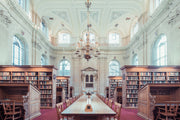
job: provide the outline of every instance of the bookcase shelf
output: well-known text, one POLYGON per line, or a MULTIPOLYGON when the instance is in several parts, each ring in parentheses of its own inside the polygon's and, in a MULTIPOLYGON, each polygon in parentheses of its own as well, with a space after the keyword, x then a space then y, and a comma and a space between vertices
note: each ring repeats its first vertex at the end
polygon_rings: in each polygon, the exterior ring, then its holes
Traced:
POLYGON ((121 88, 122 89, 121 86, 122 88, 122 77, 120 76, 109 76, 109 98, 112 98, 110 99, 114 98, 116 102, 120 102, 119 103, 121 102, 122 92, 122 90, 121 93, 119 93, 121 91, 117 91, 121 88), (117 89, 118 87, 119 89, 117 89))
POLYGON ((60 100, 59 98, 61 98, 61 99, 62 100, 58 102, 60 102, 64 101, 64 100, 69 98, 70 93, 69 90, 70 92, 69 82, 70 76, 56 76, 56 81, 57 79, 56 86, 57 88, 56 89, 58 92, 58 89, 62 89, 62 93, 57 94, 56 99, 59 100, 60 100))
POLYGON ((124 83, 122 87, 123 95, 123 107, 137 107, 138 99, 138 90, 148 83, 162 84, 167 83, 179 83, 180 81, 180 66, 142 66, 124 65, 121 69, 123 73, 123 77, 124 83))
POLYGON ((0 66, 0 84, 3 83, 30 83, 40 90, 41 96, 41 108, 54 108, 56 103, 56 78, 54 77, 56 74, 56 70, 54 67, 54 66, 49 65, 41 66, 37 66, 33 65, 33 66, 28 65, 18 66, 12 66, 8 65, 10 66, 0 66))

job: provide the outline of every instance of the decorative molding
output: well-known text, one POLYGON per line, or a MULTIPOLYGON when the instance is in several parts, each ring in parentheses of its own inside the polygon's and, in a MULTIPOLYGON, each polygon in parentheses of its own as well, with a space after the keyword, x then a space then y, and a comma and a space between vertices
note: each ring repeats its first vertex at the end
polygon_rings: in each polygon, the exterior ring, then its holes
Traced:
POLYGON ((170 16, 168 22, 169 25, 173 25, 180 21, 180 10, 178 8, 175 12, 171 12, 172 15, 171 16, 169 15, 170 16))
POLYGON ((38 48, 36 49, 41 50, 42 48, 40 44, 36 42, 33 42, 33 47, 38 48))
POLYGON ((7 12, 3 11, 5 10, 0 10, 0 22, 6 25, 7 28, 10 23, 11 25, 11 20, 10 19, 8 15, 7 17, 7 12))
POLYGON ((52 13, 56 15, 63 20, 68 23, 69 23, 69 19, 66 11, 52 11, 52 13))

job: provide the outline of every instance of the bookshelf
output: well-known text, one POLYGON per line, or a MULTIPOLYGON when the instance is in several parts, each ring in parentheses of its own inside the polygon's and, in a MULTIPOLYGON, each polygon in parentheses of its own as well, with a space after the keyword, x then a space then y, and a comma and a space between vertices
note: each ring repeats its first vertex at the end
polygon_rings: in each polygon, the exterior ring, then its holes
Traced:
MULTIPOLYGON (((28 83, 0 83, 0 103, 2 99, 2 101, 9 100, 15 100, 16 104, 20 106, 18 107, 22 107, 22 115, 23 119, 27 120, 32 119, 41 115, 40 110, 40 92, 37 88, 32 85, 28 83)), ((1 108, 0 111, 2 110, 3 111, 1 108)))
POLYGON ((48 65, 43 66, 33 65, 29 66, 31 65, 15 66, 8 65, 4 66, 0 66, 0 84, 3 83, 29 83, 33 85, 40 90, 41 96, 41 108, 54 108, 56 103, 56 68, 55 70, 54 66, 48 65))
POLYGON ((114 94, 115 90, 117 87, 121 87, 122 85, 122 77, 120 76, 109 76, 109 98, 114 98, 114 94))
POLYGON ((65 102, 65 92, 63 87, 59 86, 57 86, 56 89, 56 103, 65 102))
POLYGON ((156 119, 157 111, 156 107, 158 106, 162 106, 168 103, 174 102, 173 103, 175 104, 177 101, 179 104, 180 96, 180 83, 163 83, 165 84, 159 83, 149 83, 151 84, 147 84, 139 90, 138 97, 138 115, 142 117, 147 120, 154 120, 156 119))
MULTIPOLYGON (((62 87, 64 90, 65 94, 65 98, 61 98, 64 99, 68 99, 70 94, 69 92, 70 90, 69 86, 69 82, 70 76, 56 76, 56 81, 57 79, 56 85, 57 89, 58 87, 62 87)), ((63 96, 62 95, 62 97, 63 97, 63 96)))
POLYGON ((136 108, 138 105, 138 90, 148 83, 162 84, 167 83, 179 83, 180 79, 180 66, 140 66, 126 65, 121 68, 121 69, 123 73, 123 77, 124 83, 122 87, 123 95, 123 107, 129 107, 136 108))
POLYGON ((115 102, 122 104, 122 86, 120 87, 116 87, 115 91, 114 92, 114 98, 115 102))

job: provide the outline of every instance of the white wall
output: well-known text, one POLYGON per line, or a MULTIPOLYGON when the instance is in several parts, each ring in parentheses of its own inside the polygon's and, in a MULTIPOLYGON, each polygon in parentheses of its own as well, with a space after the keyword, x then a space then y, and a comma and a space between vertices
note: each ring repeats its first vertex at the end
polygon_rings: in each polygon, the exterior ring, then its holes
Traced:
MULTIPOLYGON (((70 85, 74 86, 75 90, 75 94, 81 94, 81 70, 86 68, 91 67, 98 70, 98 92, 103 95, 105 92, 105 87, 109 85, 108 75, 109 76, 108 70, 109 62, 115 57, 119 61, 121 66, 125 65, 132 64, 132 59, 134 54, 138 54, 139 65, 152 65, 152 47, 157 37, 162 33, 166 34, 168 43, 168 65, 180 65, 180 57, 179 53, 180 49, 180 18, 179 11, 180 5, 178 0, 174 0, 172 4, 165 3, 156 11, 149 17, 147 23, 140 27, 140 29, 130 42, 129 45, 123 47, 116 51, 105 51, 99 59, 93 58, 88 62, 84 59, 75 59, 70 51, 63 51, 51 45, 43 33, 39 30, 34 27, 34 25, 22 9, 15 9, 19 6, 17 6, 10 4, 4 0, 0 2, 0 10, 4 9, 4 15, 12 22, 8 23, 3 17, 0 17, 0 53, 1 57, 0 61, 0 65, 12 65, 12 40, 14 35, 19 35, 26 43, 28 47, 27 50, 27 58, 26 64, 33 65, 40 65, 41 54, 45 54, 47 56, 49 65, 53 65, 57 68, 59 68, 59 63, 63 56, 70 61, 71 65, 71 72, 70 85)), ((107 38, 103 36, 102 38, 107 38)))

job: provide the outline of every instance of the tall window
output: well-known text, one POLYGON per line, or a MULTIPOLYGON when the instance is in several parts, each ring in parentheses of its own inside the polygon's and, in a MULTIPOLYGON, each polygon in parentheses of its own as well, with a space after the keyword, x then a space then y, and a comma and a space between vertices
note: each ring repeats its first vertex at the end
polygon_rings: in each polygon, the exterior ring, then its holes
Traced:
POLYGON ((41 65, 47 65, 47 57, 44 55, 42 55, 41 58, 41 65))
POLYGON ((138 23, 136 23, 131 30, 131 39, 138 31, 139 27, 138 23))
POLYGON ((95 81, 93 79, 93 75, 90 75, 90 82, 91 82, 95 81))
POLYGON ((157 8, 160 4, 162 1, 163 0, 155 0, 155 8, 157 8))
POLYGON ((120 65, 118 61, 116 60, 112 60, 111 62, 110 60, 109 67, 109 76, 120 76, 120 65))
MULTIPOLYGON (((90 43, 93 43, 94 45, 95 41, 95 34, 94 34, 90 32, 89 35, 89 39, 90 43)), ((87 33, 84 33, 83 37, 84 41, 87 41, 87 33)))
POLYGON ((47 38, 49 33, 47 25, 44 20, 42 20, 41 25, 42 32, 46 35, 47 38))
POLYGON ((59 32, 58 37, 59 44, 66 44, 70 43, 70 34, 66 33, 60 33, 59 32))
POLYGON ((65 59, 63 59, 60 63, 60 76, 70 76, 70 65, 69 61, 68 61, 65 59))
POLYGON ((89 82, 89 77, 90 76, 86 75, 86 82, 89 82))
POLYGON ((13 57, 12 62, 13 65, 24 65, 25 54, 24 51, 24 43, 16 36, 14 36, 13 39, 13 45, 12 49, 13 47, 12 52, 13 56, 11 57, 13 57))
POLYGON ((109 44, 119 44, 120 37, 118 33, 109 33, 109 44))
POLYGON ((29 2, 31 1, 27 0, 17 0, 17 1, 22 8, 27 12, 29 13, 29 9, 30 3, 29 2))
POLYGON ((133 57, 133 62, 132 60, 133 65, 138 65, 138 57, 136 53, 133 57))
POLYGON ((165 35, 163 34, 164 35, 160 35, 156 41, 153 49, 154 49, 153 55, 154 53, 153 57, 154 55, 154 64, 157 65, 167 65, 167 39, 165 35))

